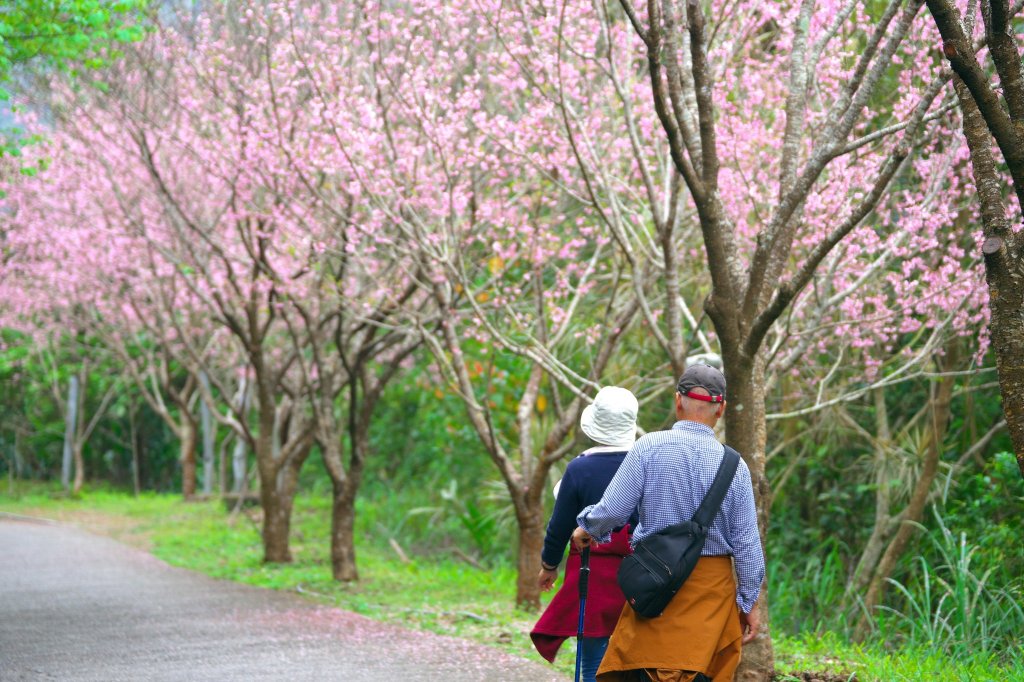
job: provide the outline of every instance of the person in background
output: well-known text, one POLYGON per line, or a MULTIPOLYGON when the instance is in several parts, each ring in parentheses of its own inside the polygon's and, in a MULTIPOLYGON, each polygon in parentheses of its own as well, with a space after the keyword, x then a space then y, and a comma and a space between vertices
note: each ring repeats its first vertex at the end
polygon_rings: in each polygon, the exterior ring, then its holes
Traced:
MULTIPOLYGON (((577 524, 576 517, 586 507, 598 502, 636 438, 637 399, 628 389, 611 386, 600 389, 592 404, 582 411, 580 429, 598 445, 587 450, 570 462, 561 481, 555 487, 556 502, 547 529, 538 579, 540 588, 546 591, 553 587, 566 546, 577 524)), ((593 682, 597 671, 625 600, 616 580, 617 571, 624 555, 630 552, 628 524, 612 532, 610 542, 591 548, 590 577, 582 645, 581 675, 584 682, 593 682)), ((579 602, 578 590, 581 559, 579 550, 571 546, 563 583, 530 634, 535 647, 551 663, 564 640, 577 634, 579 602)))

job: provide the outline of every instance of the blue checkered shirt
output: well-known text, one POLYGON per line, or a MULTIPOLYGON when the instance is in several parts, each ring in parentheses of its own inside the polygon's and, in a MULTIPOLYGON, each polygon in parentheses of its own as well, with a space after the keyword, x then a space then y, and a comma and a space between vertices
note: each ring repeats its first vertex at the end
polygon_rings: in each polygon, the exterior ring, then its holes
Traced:
MULTIPOLYGON (((710 427, 691 421, 679 421, 669 430, 647 434, 635 442, 598 503, 584 508, 577 517, 577 523, 600 543, 609 541, 611 530, 625 523, 639 506, 639 523, 632 537, 632 544, 671 525, 691 519, 711 485, 725 451, 710 427)), ((765 563, 759 535, 750 473, 746 463, 741 460, 719 512, 713 520, 702 552, 704 556, 733 555, 737 577, 737 604, 742 612, 748 613, 757 599, 765 573, 765 563)))

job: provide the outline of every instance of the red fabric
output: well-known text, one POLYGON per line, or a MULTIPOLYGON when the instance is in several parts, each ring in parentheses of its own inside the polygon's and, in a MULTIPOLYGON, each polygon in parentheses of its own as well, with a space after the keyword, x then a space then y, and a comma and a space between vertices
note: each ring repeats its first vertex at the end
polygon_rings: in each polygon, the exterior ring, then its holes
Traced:
MULTIPOLYGON (((627 527, 613 534, 610 543, 592 546, 590 557, 590 574, 584 619, 584 635, 588 637, 609 637, 614 630, 625 600, 616 580, 617 572, 623 556, 631 552, 629 545, 629 528, 627 527)), ((553 598, 530 633, 531 638, 540 655, 552 663, 564 639, 577 635, 579 616, 579 574, 581 563, 580 553, 570 543, 570 553, 566 563, 563 584, 553 598)))
POLYGON ((701 394, 697 394, 692 392, 687 392, 686 395, 687 397, 701 401, 708 402, 723 402, 724 398, 723 396, 706 396, 701 394))

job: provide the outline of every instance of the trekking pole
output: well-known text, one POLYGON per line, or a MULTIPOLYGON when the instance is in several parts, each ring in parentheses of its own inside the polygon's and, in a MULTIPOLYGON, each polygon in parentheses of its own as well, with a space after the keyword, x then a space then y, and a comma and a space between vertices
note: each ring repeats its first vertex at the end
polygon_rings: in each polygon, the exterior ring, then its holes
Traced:
POLYGON ((575 676, 574 678, 575 682, 580 682, 582 654, 582 640, 584 636, 584 623, 585 607, 587 595, 590 570, 589 564, 590 552, 590 545, 584 547, 581 553, 581 565, 579 579, 579 615, 577 637, 575 676))

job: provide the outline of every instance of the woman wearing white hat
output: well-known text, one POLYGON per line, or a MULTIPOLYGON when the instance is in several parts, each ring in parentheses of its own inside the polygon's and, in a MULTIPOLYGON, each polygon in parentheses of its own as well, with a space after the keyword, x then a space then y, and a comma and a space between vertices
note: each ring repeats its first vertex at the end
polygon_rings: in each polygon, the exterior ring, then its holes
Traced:
MULTIPOLYGON (((565 548, 576 525, 576 516, 585 507, 598 502, 636 437, 637 399, 629 390, 614 386, 601 389, 592 403, 583 410, 580 422, 581 430, 598 445, 587 450, 569 464, 562 479, 555 487, 556 503, 548 526, 541 559, 542 567, 538 580, 542 589, 547 590, 553 586, 565 548)), ((616 580, 616 573, 623 556, 629 552, 629 524, 612 535, 612 542, 592 547, 590 562, 590 579, 582 645, 582 676, 584 681, 593 681, 625 600, 616 580)), ((578 590, 580 556, 575 547, 570 547, 563 584, 531 632, 531 637, 540 654, 552 662, 564 639, 577 634, 579 601, 578 590)))

